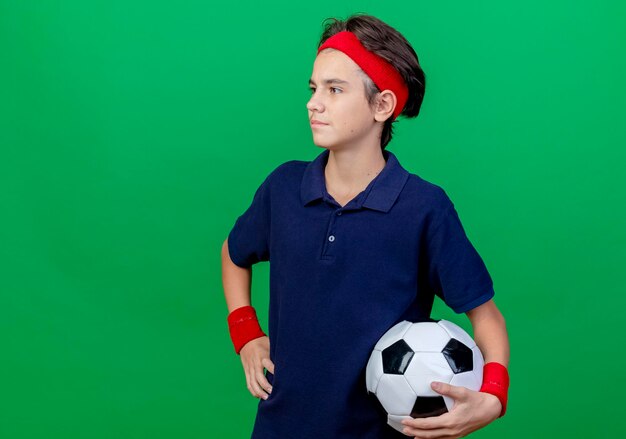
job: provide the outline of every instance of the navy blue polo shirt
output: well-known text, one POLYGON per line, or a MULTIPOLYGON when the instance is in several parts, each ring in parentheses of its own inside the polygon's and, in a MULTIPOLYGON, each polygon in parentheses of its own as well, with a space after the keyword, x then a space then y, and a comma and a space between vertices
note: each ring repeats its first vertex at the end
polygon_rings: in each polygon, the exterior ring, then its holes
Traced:
POLYGON ((275 366, 274 374, 265 372, 274 389, 266 401, 260 398, 252 439, 360 439, 407 438, 386 424, 386 417, 367 393, 365 371, 370 354, 379 338, 392 326, 404 319, 415 321, 429 318, 435 294, 457 313, 467 312, 494 297, 493 283, 484 263, 466 235, 454 205, 442 188, 406 171, 392 152, 383 150, 386 165, 365 189, 343 207, 326 191, 324 172, 330 150, 325 150, 312 161, 288 161, 275 168, 257 189, 250 206, 236 221, 228 237, 228 248, 233 262, 240 267, 248 267, 260 261, 270 261, 270 289, 268 331, 271 359, 275 366))

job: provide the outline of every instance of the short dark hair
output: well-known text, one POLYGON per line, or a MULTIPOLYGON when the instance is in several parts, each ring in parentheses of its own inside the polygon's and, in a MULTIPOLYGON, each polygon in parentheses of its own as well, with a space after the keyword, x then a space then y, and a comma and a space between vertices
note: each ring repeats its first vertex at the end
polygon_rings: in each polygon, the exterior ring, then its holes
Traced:
MULTIPOLYGON (((415 118, 419 113, 425 91, 425 75, 420 66, 418 56, 408 41, 394 28, 373 16, 361 13, 356 13, 344 20, 333 18, 328 18, 323 21, 324 29, 319 43, 318 48, 330 37, 341 31, 349 31, 354 33, 365 48, 389 62, 398 70, 408 87, 408 99, 401 113, 406 118, 415 118)), ((367 75, 362 75, 364 80, 365 92, 369 104, 373 106, 377 93, 382 92, 367 75)), ((381 149, 384 149, 391 140, 393 135, 392 116, 385 121, 381 135, 381 149)))

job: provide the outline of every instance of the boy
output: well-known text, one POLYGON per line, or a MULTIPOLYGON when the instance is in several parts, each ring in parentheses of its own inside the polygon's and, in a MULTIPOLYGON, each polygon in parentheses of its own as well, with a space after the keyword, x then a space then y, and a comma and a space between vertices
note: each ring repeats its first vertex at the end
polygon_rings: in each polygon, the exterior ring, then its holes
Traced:
POLYGON ((365 387, 365 366, 374 345, 387 329, 402 320, 416 321, 430 316, 435 293, 457 313, 465 312, 472 322, 474 337, 485 358, 484 382, 480 392, 442 383, 432 389, 456 399, 452 411, 437 417, 406 420, 404 434, 416 437, 462 437, 505 414, 509 349, 504 319, 493 301, 493 282, 483 262, 465 234, 453 204, 442 189, 404 170, 393 153, 384 149, 391 139, 393 122, 399 114, 416 118, 423 98, 425 79, 412 46, 394 29, 373 16, 355 15, 344 21, 332 20, 323 33, 309 84, 313 93, 307 105, 315 145, 326 149, 312 162, 293 160, 276 167, 257 189, 250 207, 237 220, 222 248, 223 282, 229 314, 227 318, 236 353, 240 354, 249 391, 260 399, 252 437, 256 439, 335 438, 374 439, 406 437, 388 425, 365 387), (250 300, 251 265, 270 260, 269 339, 260 327, 250 300))

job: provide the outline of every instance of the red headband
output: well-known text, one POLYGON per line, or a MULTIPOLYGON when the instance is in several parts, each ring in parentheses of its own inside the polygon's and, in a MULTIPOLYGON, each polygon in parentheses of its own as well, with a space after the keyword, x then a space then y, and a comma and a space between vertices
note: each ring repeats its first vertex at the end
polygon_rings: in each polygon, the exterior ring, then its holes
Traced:
POLYGON ((351 58, 371 79, 380 90, 390 90, 395 94, 397 101, 392 120, 396 118, 402 111, 406 103, 408 96, 408 89, 400 73, 388 62, 379 56, 369 51, 363 46, 354 33, 347 31, 341 31, 327 39, 319 48, 317 53, 326 48, 333 48, 341 51, 351 58))

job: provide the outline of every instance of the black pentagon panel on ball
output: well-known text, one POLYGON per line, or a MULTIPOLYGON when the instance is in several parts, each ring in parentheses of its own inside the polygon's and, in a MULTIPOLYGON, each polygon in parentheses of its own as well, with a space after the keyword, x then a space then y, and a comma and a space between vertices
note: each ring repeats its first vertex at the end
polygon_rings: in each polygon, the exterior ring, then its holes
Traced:
POLYGON ((383 371, 387 374, 396 374, 400 375, 404 373, 408 366, 414 354, 413 350, 410 347, 404 340, 399 340, 382 351, 383 371))
POLYGON ((453 338, 452 337, 442 351, 442 352, 452 370, 456 374, 471 371, 473 370, 473 353, 471 349, 461 342, 453 338))
POLYGON ((418 396, 411 412, 411 417, 416 418, 422 418, 434 416, 438 416, 447 412, 448 412, 443 396, 418 396))

